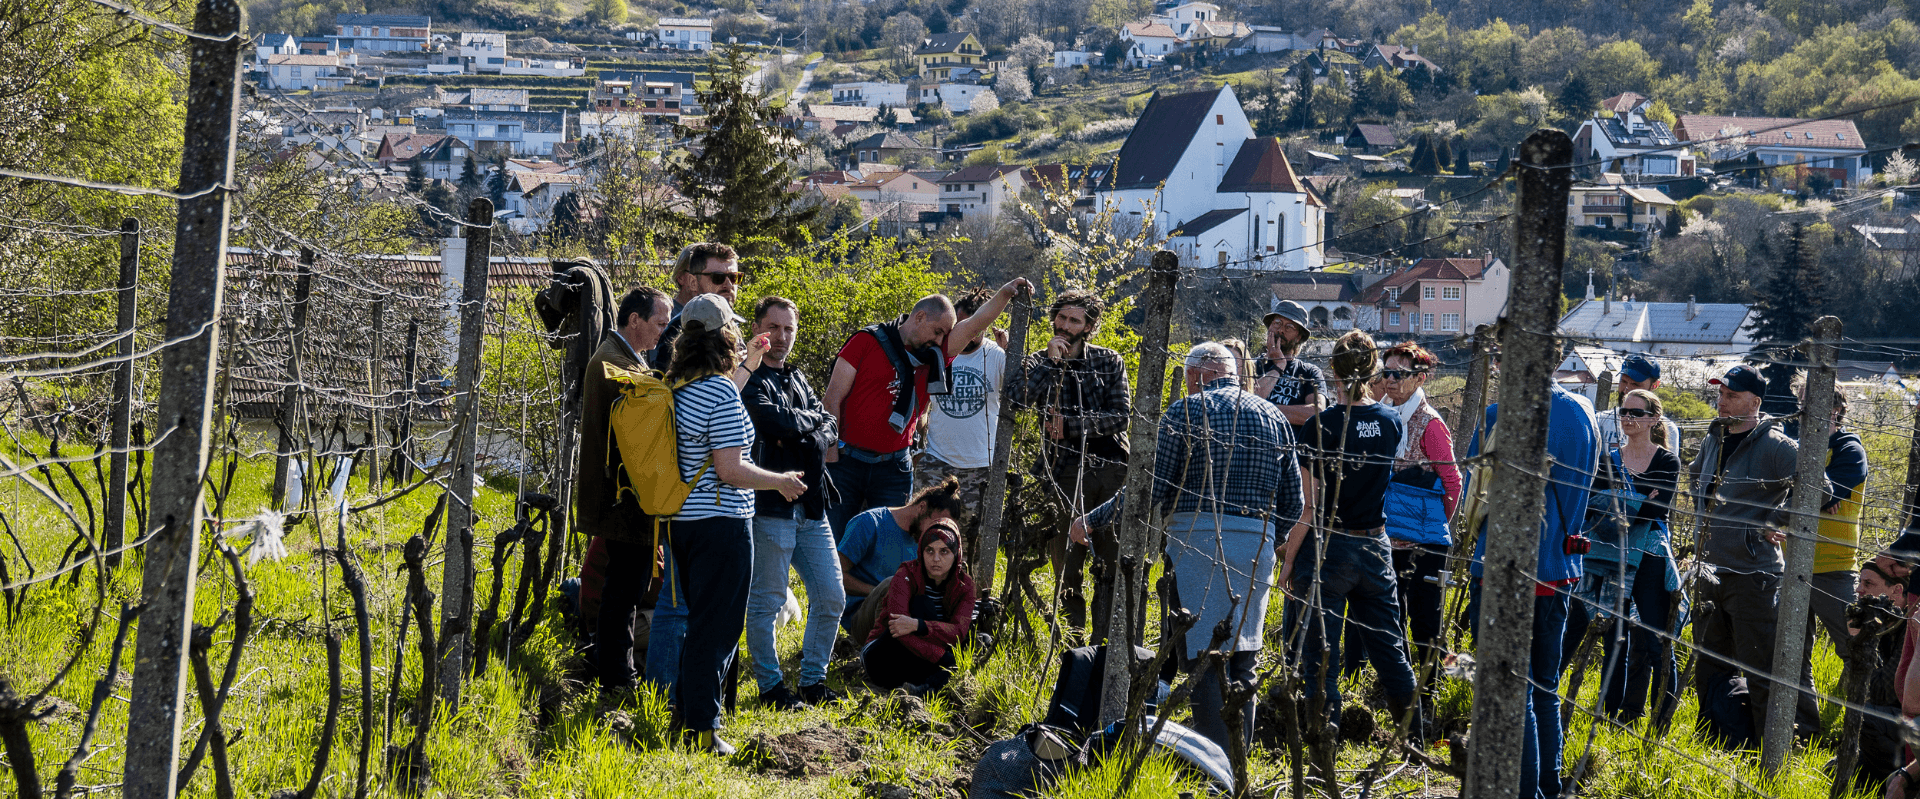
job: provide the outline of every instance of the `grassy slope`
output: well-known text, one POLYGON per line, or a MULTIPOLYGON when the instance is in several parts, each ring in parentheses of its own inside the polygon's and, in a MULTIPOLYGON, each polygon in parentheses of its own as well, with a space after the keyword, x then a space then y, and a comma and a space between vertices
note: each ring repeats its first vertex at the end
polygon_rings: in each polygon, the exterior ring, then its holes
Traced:
MULTIPOLYGON (((1002 737, 1043 712, 1052 678, 1048 647, 1008 646, 984 665, 965 652, 951 695, 920 706, 866 693, 847 661, 836 664, 832 679, 854 695, 839 705, 786 714, 759 709, 744 687, 741 712, 729 721, 729 734, 750 753, 728 762, 657 748, 666 711, 653 696, 614 724, 595 717, 595 695, 565 680, 571 644, 552 622, 516 658, 517 670, 494 668, 468 686, 464 708, 436 725, 429 746, 439 789, 452 796, 863 796, 874 782, 907 786, 917 795, 956 795, 982 746, 955 724, 974 723, 988 740, 1002 737)), ((335 565, 317 556, 313 527, 304 525, 289 535, 290 558, 248 569, 260 604, 225 723, 246 735, 232 751, 238 794, 256 796, 305 783, 324 715, 327 680, 322 634, 329 628, 342 634, 345 680, 340 735, 322 790, 326 796, 351 793, 357 746, 357 660, 350 603, 335 565)), ((1644 746, 1632 732, 1603 731, 1596 741, 1596 796, 1725 795, 1727 781, 1715 767, 1761 784, 1752 756, 1711 752, 1687 735, 1695 709, 1690 696, 1663 746, 1644 746)), ((376 702, 383 702, 403 581, 398 572, 400 544, 417 530, 435 498, 423 491, 349 520, 348 537, 362 557, 373 593, 376 702)), ((0 669, 18 685, 40 685, 70 650, 77 620, 90 611, 91 587, 61 584, 33 588, 0 647, 0 669)), ((32 730, 46 781, 73 749, 92 681, 104 672, 111 620, 56 698, 71 706, 32 730)), ((44 571, 68 539, 25 492, 6 497, 10 520, 44 571)), ((126 677, 123 673, 81 783, 116 783, 124 737, 126 677)), ((1782 797, 1825 797, 1826 783, 1817 772, 1828 753, 1816 748, 1797 756, 1779 782, 1763 784, 1782 797)), ((262 508, 271 468, 255 461, 241 468, 232 518, 262 508)), ((214 567, 201 576, 197 621, 211 623, 234 596, 224 571, 214 567)), ((1157 760, 1137 780, 1130 795, 1171 797, 1196 788, 1157 760)), ((391 738, 377 720, 374 770, 378 775, 381 745, 411 738, 406 711, 420 672, 410 657, 391 738)), ((1070 778, 1048 794, 1060 797, 1112 797, 1118 774, 1105 768, 1070 778)), ((511 521, 510 493, 486 488, 477 497, 482 542, 511 521)), ((1382 795, 1452 795, 1451 781, 1411 768, 1395 778, 1382 795)), ((1279 753, 1261 749, 1251 767, 1257 784, 1276 786, 1288 771, 1279 753)), ((1829 692, 1838 677, 1838 663, 1823 645, 1817 665, 1819 687, 1829 692)), ((782 659, 792 666, 800 643, 800 624, 779 631, 782 659)), ((135 559, 112 588, 115 599, 137 591, 139 562, 135 559)), ((1348 747, 1342 767, 1362 769, 1378 755, 1371 747, 1348 747)), ((1460 682, 1446 688, 1453 715, 1464 714, 1470 691, 1460 682)), ((1587 726, 1583 717, 1569 734, 1569 762, 1579 757, 1587 726)), ((186 795, 210 796, 213 782, 204 765, 186 795)), ((199 730, 198 705, 189 700, 187 736, 199 730)), ((222 628, 213 657, 217 671, 231 630, 222 628)), ((476 601, 485 604, 489 574, 482 573, 476 601)), ((1280 607, 1269 608, 1275 631, 1280 607)))

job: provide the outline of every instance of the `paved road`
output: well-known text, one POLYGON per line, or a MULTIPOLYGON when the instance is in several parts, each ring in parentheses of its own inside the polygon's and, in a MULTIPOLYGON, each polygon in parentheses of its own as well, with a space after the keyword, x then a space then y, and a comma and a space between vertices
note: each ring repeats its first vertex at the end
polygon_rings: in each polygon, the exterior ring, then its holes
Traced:
MULTIPOLYGON (((773 58, 761 62, 761 67, 749 76, 745 82, 748 91, 756 94, 760 92, 765 82, 765 78, 776 62, 773 58)), ((796 54, 787 53, 780 55, 778 63, 788 63, 800 57, 796 54)))
POLYGON ((797 107, 803 99, 813 80, 815 72, 822 62, 822 58, 816 58, 806 65, 798 83, 792 92, 788 102, 789 107, 797 107))

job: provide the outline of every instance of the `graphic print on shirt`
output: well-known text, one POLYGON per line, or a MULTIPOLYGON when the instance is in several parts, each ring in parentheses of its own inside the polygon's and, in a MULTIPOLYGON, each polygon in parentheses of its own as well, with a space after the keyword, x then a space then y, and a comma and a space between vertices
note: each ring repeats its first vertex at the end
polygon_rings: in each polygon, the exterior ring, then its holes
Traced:
POLYGON ((1355 424, 1356 435, 1360 438, 1378 438, 1381 434, 1381 429, 1379 421, 1362 421, 1355 424))
POLYGON ((977 415, 985 409, 988 389, 986 377, 980 370, 966 366, 955 365, 951 370, 951 393, 934 396, 942 412, 955 419, 966 419, 977 415))

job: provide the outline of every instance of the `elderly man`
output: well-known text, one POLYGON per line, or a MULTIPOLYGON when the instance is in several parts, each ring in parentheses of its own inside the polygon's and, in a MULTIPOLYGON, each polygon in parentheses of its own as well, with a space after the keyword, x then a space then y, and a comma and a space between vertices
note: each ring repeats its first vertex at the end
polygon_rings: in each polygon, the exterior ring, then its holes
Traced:
MULTIPOLYGON (((1779 545, 1791 515, 1787 505, 1796 470, 1798 444, 1780 428, 1780 420, 1759 413, 1768 385, 1754 367, 1741 364, 1709 382, 1719 390, 1718 412, 1689 471, 1697 514, 1701 520, 1699 558, 1714 568, 1716 579, 1701 587, 1694 636, 1703 653, 1696 669, 1701 706, 1700 725, 1706 733, 1737 749, 1760 745, 1772 684, 1765 676, 1773 671, 1779 589, 1786 565, 1779 545)), ((1812 694, 1801 692, 1796 710, 1795 737, 1811 736, 1819 730, 1818 708, 1812 694)), ((1802 686, 1812 686, 1810 657, 1799 676, 1802 686)))
MULTIPOLYGON (((1299 519, 1305 500, 1290 425, 1271 403, 1241 388, 1234 357, 1224 346, 1210 341, 1192 348, 1185 359, 1186 397, 1173 403, 1160 419, 1151 500, 1153 511, 1168 512, 1166 552, 1172 559, 1180 604, 1198 614, 1198 623, 1188 632, 1181 653, 1184 669, 1195 670, 1217 624, 1226 620, 1233 634, 1225 644, 1229 677, 1253 681, 1256 656, 1261 647, 1278 541, 1299 519)), ((1225 748, 1230 734, 1222 714, 1223 700, 1217 679, 1202 680, 1193 698, 1193 728, 1225 748)), ((1071 524, 1070 538, 1085 546, 1092 530, 1115 526, 1121 515, 1125 494, 1117 495, 1071 524)), ((1254 714, 1250 708, 1238 733, 1243 743, 1251 740, 1254 714)))

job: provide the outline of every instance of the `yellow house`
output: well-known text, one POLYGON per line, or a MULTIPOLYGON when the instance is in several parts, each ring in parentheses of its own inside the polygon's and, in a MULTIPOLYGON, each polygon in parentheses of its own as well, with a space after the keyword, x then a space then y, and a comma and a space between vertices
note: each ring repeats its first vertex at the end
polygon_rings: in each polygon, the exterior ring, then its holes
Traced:
POLYGON ((913 53, 920 78, 944 82, 953 78, 956 71, 981 71, 985 69, 984 51, 978 39, 970 32, 936 34, 923 40, 913 53))

